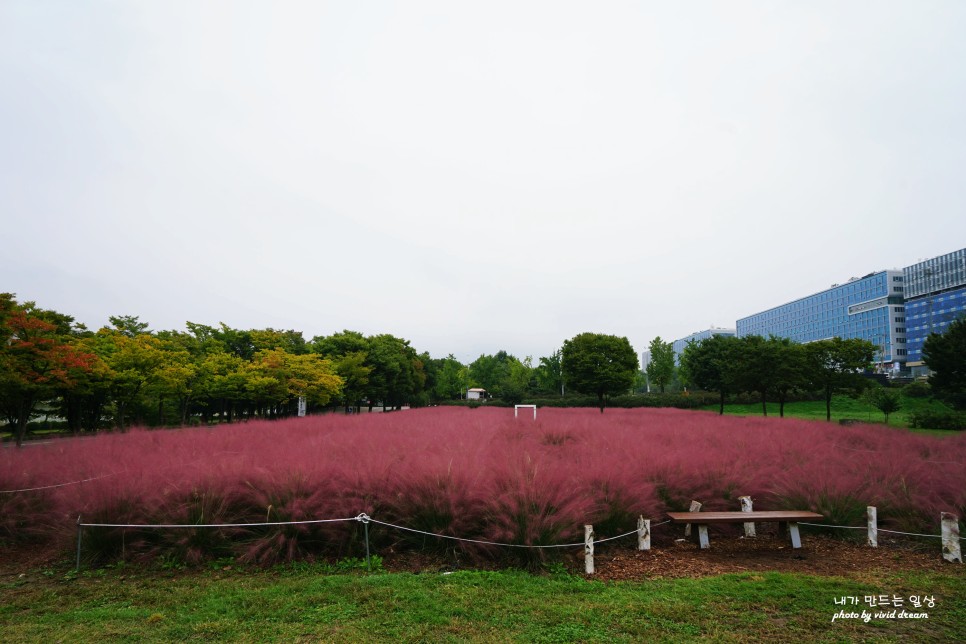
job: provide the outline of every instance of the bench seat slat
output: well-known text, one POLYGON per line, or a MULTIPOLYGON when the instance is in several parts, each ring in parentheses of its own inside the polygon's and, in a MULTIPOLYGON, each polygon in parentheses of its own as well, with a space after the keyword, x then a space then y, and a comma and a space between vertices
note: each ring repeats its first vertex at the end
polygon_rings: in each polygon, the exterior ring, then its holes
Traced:
POLYGON ((701 524, 720 523, 769 522, 794 522, 810 520, 824 520, 824 515, 808 511, 764 511, 742 512, 735 512, 670 512, 666 514, 672 522, 701 524))

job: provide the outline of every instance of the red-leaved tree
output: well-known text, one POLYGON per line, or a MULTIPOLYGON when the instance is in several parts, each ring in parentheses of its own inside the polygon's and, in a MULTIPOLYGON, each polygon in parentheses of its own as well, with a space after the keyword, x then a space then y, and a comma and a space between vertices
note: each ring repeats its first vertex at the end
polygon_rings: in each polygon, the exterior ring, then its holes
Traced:
POLYGON ((78 375, 92 370, 96 357, 75 347, 72 337, 64 333, 60 326, 42 318, 45 312, 36 309, 32 302, 18 305, 12 295, 0 293, 0 389, 7 417, 15 421, 14 431, 17 447, 21 446, 26 432, 27 424, 37 404, 56 395, 58 390, 72 388, 78 375))

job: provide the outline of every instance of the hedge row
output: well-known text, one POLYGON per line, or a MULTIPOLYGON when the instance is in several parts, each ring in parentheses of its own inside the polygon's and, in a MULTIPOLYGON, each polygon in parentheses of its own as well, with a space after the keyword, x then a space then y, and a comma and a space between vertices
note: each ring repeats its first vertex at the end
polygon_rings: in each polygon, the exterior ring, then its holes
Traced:
POLYGON ((961 431, 966 429, 966 414, 954 411, 936 411, 924 410, 913 413, 910 417, 909 423, 910 427, 961 431))

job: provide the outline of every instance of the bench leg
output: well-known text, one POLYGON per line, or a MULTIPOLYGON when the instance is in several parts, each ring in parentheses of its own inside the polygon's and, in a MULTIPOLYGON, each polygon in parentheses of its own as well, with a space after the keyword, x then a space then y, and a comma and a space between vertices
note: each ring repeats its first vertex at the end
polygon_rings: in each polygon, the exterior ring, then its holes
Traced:
POLYGON ((701 549, 705 549, 709 548, 708 530, 707 525, 703 524, 699 524, 698 527, 699 544, 701 549))
POLYGON ((797 549, 802 547, 800 537, 799 530, 797 522, 789 522, 788 527, 791 536, 791 540, 793 547, 797 549))
POLYGON ((778 537, 784 537, 787 533, 788 523, 784 521, 780 521, 778 524, 778 537))

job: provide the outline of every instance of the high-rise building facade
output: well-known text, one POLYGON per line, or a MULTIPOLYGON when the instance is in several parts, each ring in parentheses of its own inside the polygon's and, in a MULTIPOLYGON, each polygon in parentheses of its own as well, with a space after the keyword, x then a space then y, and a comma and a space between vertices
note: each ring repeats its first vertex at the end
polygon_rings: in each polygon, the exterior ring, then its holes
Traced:
POLYGON ((886 270, 851 279, 846 284, 836 284, 825 290, 738 320, 736 324, 738 336, 756 335, 785 337, 803 343, 836 337, 847 339, 858 338, 870 341, 877 347, 875 361, 881 370, 899 371, 907 360, 907 344, 904 296, 904 273, 898 270, 886 270))
POLYGON ((725 328, 712 327, 709 329, 693 333, 683 338, 673 341, 672 346, 674 353, 676 364, 680 364, 680 357, 688 343, 692 341, 697 342, 711 337, 715 335, 731 336, 732 337, 736 335, 736 329, 732 328, 731 329, 725 328))
POLYGON ((930 333, 943 333, 951 322, 966 314, 966 248, 923 261, 903 269, 906 299, 904 324, 907 330, 908 366, 912 369, 913 375, 920 375, 926 372, 923 356, 923 344, 930 333))

